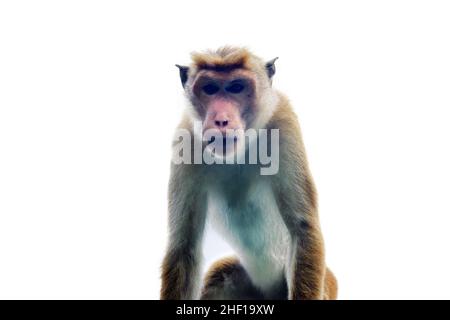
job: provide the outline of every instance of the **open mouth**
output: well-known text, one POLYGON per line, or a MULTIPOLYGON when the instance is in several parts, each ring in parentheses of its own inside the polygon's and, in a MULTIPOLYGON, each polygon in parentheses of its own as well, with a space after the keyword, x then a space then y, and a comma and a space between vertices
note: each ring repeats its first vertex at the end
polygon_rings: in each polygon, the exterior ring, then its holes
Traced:
MULTIPOLYGON (((221 139, 222 141, 223 146, 224 146, 229 143, 236 143, 238 139, 237 135, 232 137, 225 137, 219 138, 220 140, 219 139, 218 144, 221 139)), ((216 136, 212 136, 208 141, 207 143, 208 145, 213 143, 216 142, 216 136)))
POLYGON ((236 144, 238 140, 238 136, 222 136, 224 137, 211 136, 207 142, 208 147, 209 146, 213 146, 216 151, 221 148, 222 153, 226 153, 227 151, 231 151, 235 149, 236 144))

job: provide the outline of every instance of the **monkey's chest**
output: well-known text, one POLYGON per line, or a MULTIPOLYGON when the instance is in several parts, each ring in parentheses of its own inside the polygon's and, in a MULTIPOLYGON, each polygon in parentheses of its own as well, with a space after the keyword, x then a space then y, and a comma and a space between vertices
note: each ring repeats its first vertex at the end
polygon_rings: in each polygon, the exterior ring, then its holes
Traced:
POLYGON ((277 206, 273 192, 269 184, 262 181, 253 184, 244 190, 234 190, 230 192, 222 186, 215 186, 208 194, 208 214, 213 226, 218 230, 236 251, 242 263, 254 282, 267 289, 281 280, 286 261, 289 242, 289 234, 277 206))

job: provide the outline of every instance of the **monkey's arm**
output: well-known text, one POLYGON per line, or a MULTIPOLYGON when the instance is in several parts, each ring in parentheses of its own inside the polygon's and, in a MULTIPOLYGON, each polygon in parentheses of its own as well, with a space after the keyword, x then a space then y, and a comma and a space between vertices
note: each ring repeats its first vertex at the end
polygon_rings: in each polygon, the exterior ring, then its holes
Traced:
POLYGON ((326 269, 324 259, 324 249, 322 236, 319 223, 315 200, 314 188, 309 176, 291 169, 289 177, 285 176, 279 189, 278 199, 278 203, 280 211, 291 235, 291 242, 290 255, 288 259, 287 275, 289 295, 289 299, 320 299, 323 297, 324 279, 326 269))
POLYGON ((201 248, 200 243, 204 228, 205 222, 205 208, 204 199, 198 200, 199 194, 199 183, 194 165, 172 165, 170 182, 169 183, 169 242, 167 251, 162 266, 162 276, 161 299, 194 299, 200 284, 200 279, 199 268, 201 253, 201 248))
POLYGON ((293 232, 292 240, 291 256, 289 261, 290 265, 288 278, 290 282, 288 286, 289 290, 289 299, 296 300, 302 300, 323 299, 324 289, 324 282, 326 269, 324 260, 323 247, 323 242, 321 234, 316 222, 310 222, 304 221, 299 224, 297 232, 293 232))
POLYGON ((292 239, 286 274, 288 283, 289 299, 319 299, 323 297, 324 280, 326 269, 324 259, 324 246, 318 217, 315 187, 309 170, 300 130, 296 117, 287 103, 282 106, 274 117, 273 128, 280 128, 280 165, 279 172, 274 177, 274 187, 280 212, 290 233, 292 239))

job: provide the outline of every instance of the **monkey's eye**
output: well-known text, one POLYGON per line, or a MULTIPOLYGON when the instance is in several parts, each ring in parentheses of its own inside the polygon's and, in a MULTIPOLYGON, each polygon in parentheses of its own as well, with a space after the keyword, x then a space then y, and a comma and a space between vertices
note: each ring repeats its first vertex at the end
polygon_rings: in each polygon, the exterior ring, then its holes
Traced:
POLYGON ((203 92, 207 94, 208 95, 212 95, 216 93, 220 90, 219 86, 209 83, 211 84, 207 84, 202 87, 203 92))
POLYGON ((230 93, 237 94, 243 91, 245 88, 244 84, 237 82, 238 83, 233 83, 225 89, 226 91, 230 93))

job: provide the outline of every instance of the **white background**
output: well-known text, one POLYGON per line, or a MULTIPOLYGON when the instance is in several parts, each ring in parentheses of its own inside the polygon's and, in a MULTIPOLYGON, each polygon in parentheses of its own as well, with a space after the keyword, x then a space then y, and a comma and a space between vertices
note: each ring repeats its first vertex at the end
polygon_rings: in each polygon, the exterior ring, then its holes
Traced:
MULTIPOLYGON (((103 298, 158 299, 160 285, 159 270, 166 243, 167 195, 171 138, 184 104, 176 63, 189 63, 189 52, 229 44, 245 45, 267 60, 279 55, 274 86, 288 94, 300 118, 311 167, 319 193, 321 221, 326 242, 328 264, 338 276, 341 299, 449 298, 450 274, 450 149, 450 4, 446 1, 209 1, 2 1, 0 5, 0 298, 103 298)), ((228 249, 212 235, 205 250, 206 262, 225 253, 228 249)))

